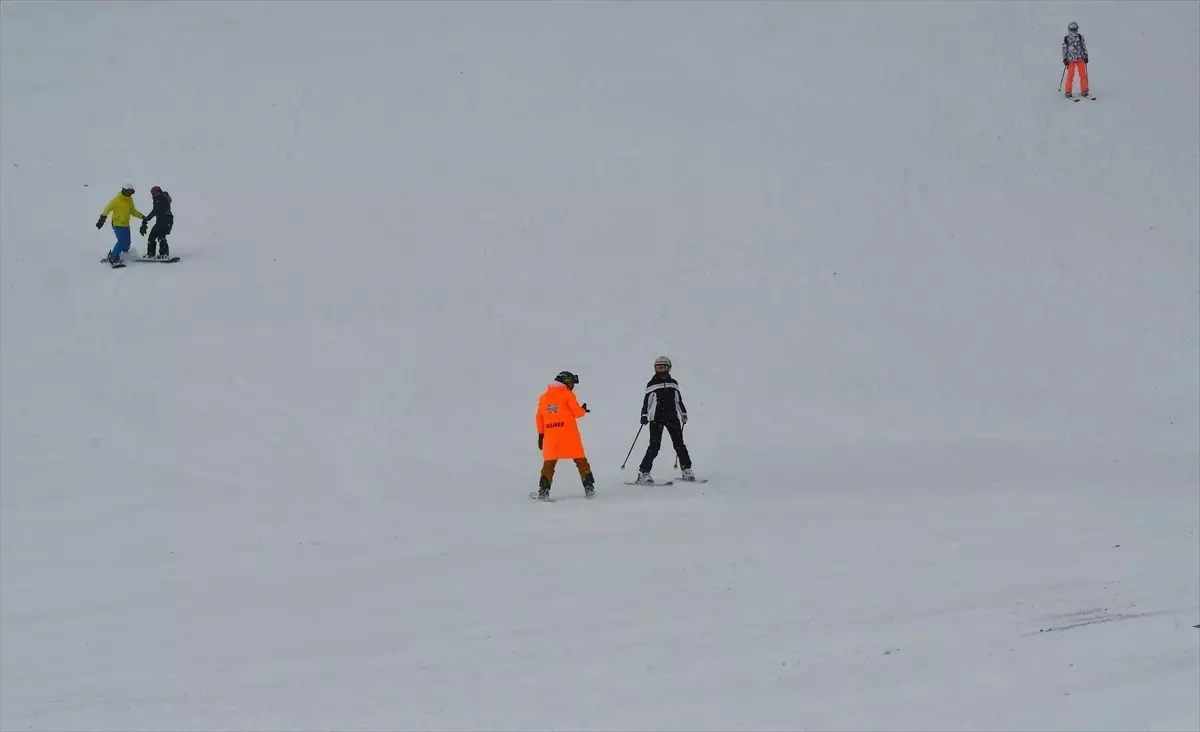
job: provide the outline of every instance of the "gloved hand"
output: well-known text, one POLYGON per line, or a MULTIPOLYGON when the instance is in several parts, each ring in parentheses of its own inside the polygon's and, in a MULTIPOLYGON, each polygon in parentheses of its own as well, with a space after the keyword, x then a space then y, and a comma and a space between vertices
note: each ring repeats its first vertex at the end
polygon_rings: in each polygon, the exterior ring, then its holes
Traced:
POLYGON ((1088 57, 1085 56, 1082 61, 1086 64, 1084 65, 1088 64, 1088 57))
POLYGON ((144 237, 147 233, 147 221, 143 220, 139 229, 139 233, 144 237))
POLYGON ((97 229, 101 229, 103 227, 106 220, 106 215, 101 215, 97 221, 96 226, 97 229))
POLYGON ((1063 61, 1064 67, 1065 67, 1069 66, 1069 62, 1067 59, 1063 59, 1063 61))
POLYGON ((644 415, 642 415, 640 419, 640 424, 643 425, 647 425, 648 423, 648 418, 644 415))
POLYGON ((590 413, 590 410, 589 410, 586 402, 581 405, 581 406, 585 413, 590 413))
POLYGON ((538 449, 542 451, 543 447, 544 435, 539 433, 538 438, 538 449))
POLYGON ((688 421, 688 417, 687 414, 683 414, 682 417, 682 425, 686 425, 688 421))

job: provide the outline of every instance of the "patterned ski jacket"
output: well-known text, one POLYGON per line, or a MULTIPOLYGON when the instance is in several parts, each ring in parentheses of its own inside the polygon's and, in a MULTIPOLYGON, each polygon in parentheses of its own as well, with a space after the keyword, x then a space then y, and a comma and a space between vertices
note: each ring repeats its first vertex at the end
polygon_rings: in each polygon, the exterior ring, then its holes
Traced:
POLYGON ((648 383, 643 400, 641 415, 651 423, 665 424, 671 422, 686 423, 687 413, 677 381, 667 373, 656 373, 648 383))
POLYGON ((1078 31, 1065 35, 1062 44, 1062 57, 1063 61, 1087 61, 1088 54, 1084 38, 1078 31))

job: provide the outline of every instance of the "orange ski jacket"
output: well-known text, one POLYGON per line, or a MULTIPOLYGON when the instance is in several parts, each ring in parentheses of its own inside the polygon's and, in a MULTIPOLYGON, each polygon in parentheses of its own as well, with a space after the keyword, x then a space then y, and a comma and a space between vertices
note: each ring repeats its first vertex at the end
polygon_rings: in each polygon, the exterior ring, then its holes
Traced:
POLYGON ((539 399, 536 420, 537 433, 543 437, 543 459, 547 461, 580 458, 586 457, 577 421, 587 413, 580 405, 573 391, 567 388, 564 384, 555 382, 550 384, 539 399))

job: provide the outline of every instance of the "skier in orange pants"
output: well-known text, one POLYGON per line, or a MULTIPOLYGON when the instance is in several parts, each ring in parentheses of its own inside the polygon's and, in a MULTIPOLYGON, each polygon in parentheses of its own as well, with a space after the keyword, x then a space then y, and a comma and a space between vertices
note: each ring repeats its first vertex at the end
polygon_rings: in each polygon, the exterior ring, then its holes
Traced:
POLYGON ((1078 31, 1078 24, 1072 21, 1068 26, 1068 33, 1064 38, 1062 44, 1062 57, 1063 63, 1066 68, 1064 90, 1066 98, 1072 98, 1075 77, 1078 72, 1080 79, 1081 96, 1089 97, 1089 87, 1087 70, 1088 58, 1088 52, 1084 38, 1078 31))

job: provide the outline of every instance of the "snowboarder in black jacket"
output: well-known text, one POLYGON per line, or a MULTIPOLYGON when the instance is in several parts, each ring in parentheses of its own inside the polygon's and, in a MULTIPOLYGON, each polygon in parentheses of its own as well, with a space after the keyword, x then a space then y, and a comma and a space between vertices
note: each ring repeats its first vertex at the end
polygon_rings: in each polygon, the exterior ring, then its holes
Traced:
POLYGON ((641 424, 650 426, 650 443, 640 465, 636 483, 650 485, 655 484, 650 472, 660 449, 664 428, 668 433, 678 457, 684 481, 695 481, 689 452, 683 440, 683 427, 687 422, 688 416, 677 381, 670 375, 672 364, 669 358, 660 355, 654 362, 655 374, 647 385, 641 412, 641 424))
POLYGON ((143 220, 139 233, 144 236, 147 234, 147 225, 151 219, 158 219, 149 233, 146 258, 169 259, 169 248, 166 236, 172 231, 174 220, 171 206, 172 200, 169 194, 158 186, 153 186, 151 190, 153 202, 153 209, 143 220), (156 244, 159 252, 156 258, 156 244))

